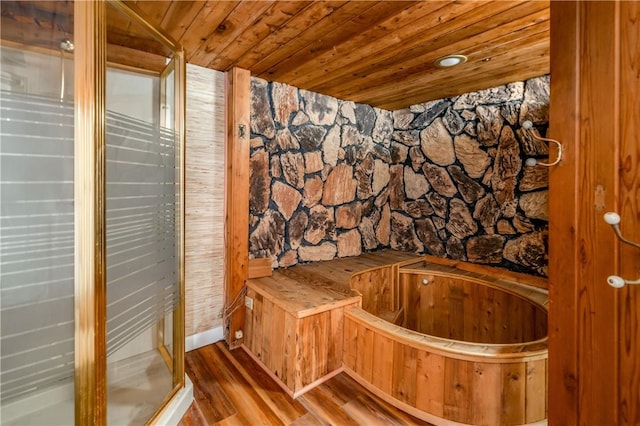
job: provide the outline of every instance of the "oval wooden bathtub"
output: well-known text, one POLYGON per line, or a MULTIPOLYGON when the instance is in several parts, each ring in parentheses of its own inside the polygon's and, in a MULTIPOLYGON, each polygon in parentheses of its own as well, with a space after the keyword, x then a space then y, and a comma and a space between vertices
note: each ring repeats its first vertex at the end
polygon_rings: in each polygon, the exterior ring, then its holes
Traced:
POLYGON ((437 425, 514 425, 546 423, 547 402, 546 393, 547 361, 547 291, 471 272, 462 272, 454 268, 422 262, 408 265, 379 268, 355 274, 350 281, 351 287, 362 294, 362 307, 345 310, 343 363, 346 372, 374 393, 400 408, 422 419, 437 425))

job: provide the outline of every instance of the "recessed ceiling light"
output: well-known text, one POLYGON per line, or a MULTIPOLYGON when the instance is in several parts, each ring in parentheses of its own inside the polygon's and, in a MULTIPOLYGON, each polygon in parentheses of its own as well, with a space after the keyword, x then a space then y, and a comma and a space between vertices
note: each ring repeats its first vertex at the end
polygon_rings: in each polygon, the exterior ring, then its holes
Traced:
POLYGON ((455 66, 463 63, 467 61, 467 57, 463 55, 447 55, 447 56, 440 58, 435 61, 435 66, 442 68, 446 68, 455 66))

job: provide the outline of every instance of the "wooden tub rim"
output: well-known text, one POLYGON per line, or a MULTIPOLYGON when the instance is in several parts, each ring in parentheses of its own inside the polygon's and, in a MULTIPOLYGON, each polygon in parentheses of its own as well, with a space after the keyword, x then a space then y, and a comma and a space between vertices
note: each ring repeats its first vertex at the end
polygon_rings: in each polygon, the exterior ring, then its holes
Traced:
MULTIPOLYGON (((433 275, 432 276, 452 278, 460 278, 470 282, 489 287, 509 294, 532 304, 548 313, 548 292, 535 287, 527 286, 528 285, 513 282, 503 279, 494 278, 488 275, 482 275, 466 271, 452 272, 424 269, 401 269, 399 274, 433 275)), ((356 277, 359 273, 354 275, 356 277)))
POLYGON ((386 337, 414 348, 456 359, 468 361, 479 361, 493 363, 509 363, 521 361, 530 361, 546 359, 548 355, 548 336, 531 342, 510 344, 494 344, 467 342, 433 336, 421 333, 396 325, 367 312, 362 307, 351 307, 344 310, 345 316, 365 326, 369 326, 386 337))
MULTIPOLYGON (((361 307, 345 308, 345 315, 361 324, 370 326, 389 338, 417 349, 422 349, 451 358, 469 361, 478 361, 496 363, 509 363, 523 360, 528 361, 547 359, 548 355, 548 335, 540 339, 527 342, 500 344, 469 342, 430 335, 411 330, 391 323, 366 311, 361 307)), ((378 266, 355 272, 351 276, 350 281, 362 274, 391 267, 397 268, 398 274, 414 273, 422 275, 432 275, 452 277, 458 277, 505 292, 528 302, 548 313, 548 291, 542 288, 508 280, 503 278, 495 278, 489 275, 471 271, 459 269, 452 265, 430 262, 430 256, 426 257, 422 256, 389 265, 378 266), (417 263, 424 260, 428 264, 455 269, 455 272, 440 271, 425 269, 401 269, 402 267, 417 263)))

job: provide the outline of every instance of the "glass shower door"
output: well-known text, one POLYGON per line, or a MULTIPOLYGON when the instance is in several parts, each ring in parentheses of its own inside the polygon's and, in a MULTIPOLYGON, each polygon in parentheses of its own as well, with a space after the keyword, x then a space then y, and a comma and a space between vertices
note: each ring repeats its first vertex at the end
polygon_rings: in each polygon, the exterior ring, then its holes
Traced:
POLYGON ((73 423, 74 412, 74 137, 73 50, 73 5, 66 2, 23 2, 3 1, 0 54, 0 420, 3 425, 26 424, 68 425, 73 423))
POLYGON ((173 122, 175 79, 165 77, 172 74, 173 53, 159 42, 145 28, 118 9, 109 7, 107 40, 117 40, 125 36, 149 45, 158 53, 150 63, 131 66, 112 50, 107 49, 107 59, 112 65, 107 71, 106 118, 106 227, 107 261, 106 286, 107 310, 107 424, 141 424, 150 421, 181 383, 182 369, 174 367, 173 320, 180 315, 181 280, 180 139, 173 122), (119 29, 126 29, 126 34, 118 34, 119 29))

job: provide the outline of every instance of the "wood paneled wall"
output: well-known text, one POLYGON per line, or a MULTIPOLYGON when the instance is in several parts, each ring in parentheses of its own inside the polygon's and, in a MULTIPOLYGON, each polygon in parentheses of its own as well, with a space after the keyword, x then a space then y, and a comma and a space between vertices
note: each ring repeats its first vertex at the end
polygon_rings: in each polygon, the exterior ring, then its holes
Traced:
POLYGON ((222 326, 224 263, 224 166, 225 162, 224 91, 224 73, 189 64, 187 68, 186 125, 186 163, 185 254, 185 277, 186 337, 222 326))
POLYGON ((640 34, 640 8, 636 2, 551 2, 552 35, 551 42, 551 106, 550 135, 564 143, 565 152, 562 164, 550 170, 550 230, 549 234, 550 256, 549 279, 550 301, 549 354, 549 425, 597 424, 639 425, 640 419, 640 286, 616 290, 606 284, 607 275, 617 274, 632 280, 638 278, 640 251, 620 244, 603 218, 605 211, 619 211, 622 217, 621 228, 629 239, 640 239, 638 195, 638 162, 640 158, 637 99, 640 95, 640 53, 638 49, 640 34))

